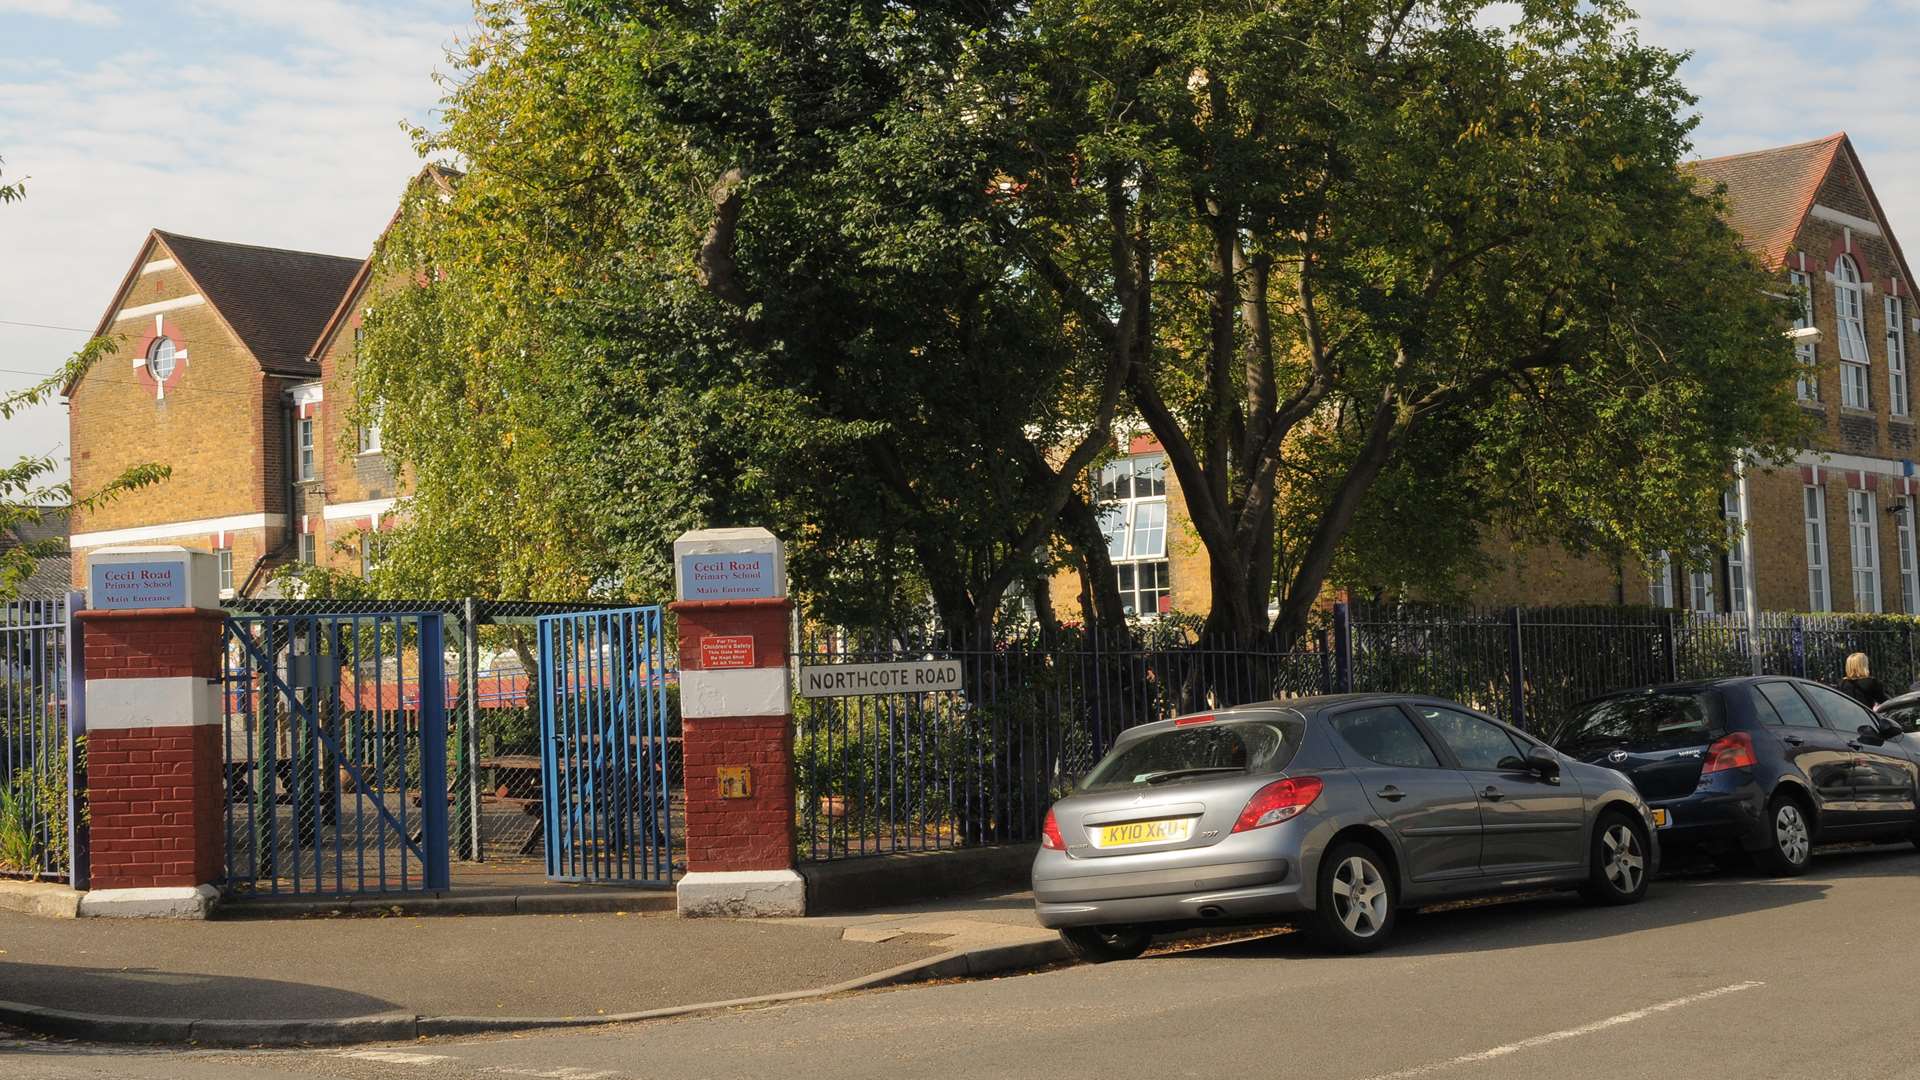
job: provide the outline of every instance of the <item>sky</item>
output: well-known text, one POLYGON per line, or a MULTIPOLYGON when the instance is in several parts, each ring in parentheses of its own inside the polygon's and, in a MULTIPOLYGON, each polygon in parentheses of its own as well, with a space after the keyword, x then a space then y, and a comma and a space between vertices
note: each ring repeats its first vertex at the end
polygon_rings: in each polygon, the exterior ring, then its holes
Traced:
MULTIPOLYGON (((233 241, 363 257, 394 210, 403 187, 420 166, 403 123, 431 123, 441 92, 433 73, 446 70, 445 50, 471 27, 471 0, 0 0, 0 181, 28 177, 28 199, 0 210, 0 389, 29 386, 84 343, 150 227, 233 241)), ((1896 233, 1910 226, 1920 236, 1920 131, 1907 120, 1920 93, 1919 0, 1643 0, 1640 32, 1650 42, 1693 52, 1682 77, 1700 98, 1696 148, 1705 157, 1802 141, 1844 130, 1852 135, 1896 233)), ((27 453, 66 456, 65 407, 56 404, 0 422, 0 464, 27 453)))

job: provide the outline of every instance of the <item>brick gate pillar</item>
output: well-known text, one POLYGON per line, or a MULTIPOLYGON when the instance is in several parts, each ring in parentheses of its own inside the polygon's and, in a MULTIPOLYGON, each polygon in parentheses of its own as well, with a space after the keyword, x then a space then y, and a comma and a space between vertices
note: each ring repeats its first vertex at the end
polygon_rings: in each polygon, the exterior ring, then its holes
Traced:
POLYGON ((716 529, 686 533, 675 544, 680 681, 688 872, 677 885, 678 910, 682 916, 780 916, 805 914, 805 884, 794 868, 794 805, 792 712, 788 662, 790 602, 787 598, 783 547, 764 529, 716 529))
POLYGON ((221 670, 224 614, 218 607, 217 563, 212 553, 176 547, 104 548, 89 557, 88 609, 76 614, 84 628, 87 734, 87 796, 90 815, 91 887, 79 905, 82 916, 204 917, 212 904, 224 864, 221 670))

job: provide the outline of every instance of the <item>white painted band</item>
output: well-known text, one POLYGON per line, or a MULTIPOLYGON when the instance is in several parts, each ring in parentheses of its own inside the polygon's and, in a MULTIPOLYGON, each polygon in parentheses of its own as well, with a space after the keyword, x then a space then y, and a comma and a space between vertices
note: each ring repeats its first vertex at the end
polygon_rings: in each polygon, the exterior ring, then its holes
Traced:
POLYGON ((114 321, 119 322, 165 312, 199 306, 205 303, 204 297, 198 293, 123 309, 117 314, 114 321))
POLYGON ((1901 477, 1906 476, 1906 465, 1904 461, 1849 454, 1814 451, 1802 451, 1795 459, 1797 465, 1849 472, 1862 472, 1871 474, 1901 477))
POLYGON ((323 519, 329 521, 368 518, 377 518, 393 511, 397 504, 397 500, 392 498, 326 505, 323 510, 323 519))
POLYGON ((1809 216, 1846 227, 1852 231, 1878 238, 1885 236, 1879 225, 1871 220, 1847 213, 1831 207, 1816 203, 1811 208, 1809 216))
POLYGON ((144 265, 139 273, 143 276, 149 274, 174 269, 178 266, 177 262, 172 259, 163 258, 154 260, 144 265))
POLYGON ((86 685, 86 723, 89 733, 146 728, 210 726, 222 723, 221 686, 204 678, 185 676, 181 677, 89 679, 86 685))
POLYGON ((682 670, 681 675, 681 716, 694 718, 791 716, 792 702, 789 670, 784 667, 716 670, 682 670))
POLYGON ((324 393, 323 384, 315 382, 295 386, 291 391, 293 400, 296 405, 301 407, 321 403, 324 399, 324 393))
POLYGON ((131 544, 189 536, 208 536, 224 532, 234 532, 282 526, 286 516, 278 513, 256 513, 96 532, 74 534, 69 541, 70 550, 110 545, 131 544))

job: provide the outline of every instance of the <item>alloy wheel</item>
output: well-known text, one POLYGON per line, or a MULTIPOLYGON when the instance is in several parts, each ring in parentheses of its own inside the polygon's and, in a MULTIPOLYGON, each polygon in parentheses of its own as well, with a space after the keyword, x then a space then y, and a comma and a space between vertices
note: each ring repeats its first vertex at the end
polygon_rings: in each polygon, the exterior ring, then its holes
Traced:
POLYGON ((1797 865, 1805 862, 1810 854, 1810 835, 1803 815, 1798 806, 1790 802, 1785 802, 1777 809, 1775 821, 1776 840, 1782 855, 1791 863, 1797 865))
POLYGON ((1383 875, 1368 859, 1353 855, 1336 869, 1331 885, 1336 915, 1348 931, 1358 938, 1372 937, 1385 925, 1390 907, 1387 887, 1383 875))
POLYGON ((1604 856, 1603 871, 1609 883, 1621 894, 1630 895, 1637 891, 1645 875, 1645 859, 1637 833, 1628 825, 1621 823, 1609 827, 1603 835, 1604 856))

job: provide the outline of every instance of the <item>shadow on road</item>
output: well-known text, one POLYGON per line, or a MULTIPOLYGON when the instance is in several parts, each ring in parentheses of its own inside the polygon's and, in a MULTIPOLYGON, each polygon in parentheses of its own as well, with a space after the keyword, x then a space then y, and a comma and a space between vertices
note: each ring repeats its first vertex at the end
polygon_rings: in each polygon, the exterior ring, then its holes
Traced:
POLYGON ((114 969, 0 961, 0 999, 47 1008, 94 1014, 148 1017, 255 1019, 349 1017, 395 1011, 401 1007, 391 1001, 346 990, 303 983, 240 976, 169 972, 138 968, 114 969))
MULTIPOLYGON (((1748 874, 1701 874, 1656 880, 1646 899, 1634 906, 1612 908, 1589 905, 1572 893, 1539 894, 1419 912, 1403 912, 1389 953, 1396 956, 1446 955, 1589 941, 1810 903, 1825 898, 1832 880, 1884 877, 1910 878, 1920 875, 1920 855, 1905 847, 1827 851, 1817 856, 1812 874, 1796 879, 1770 879, 1748 874)), ((1165 959, 1264 959, 1326 956, 1308 934, 1294 933, 1231 942, 1169 954, 1165 959)))

